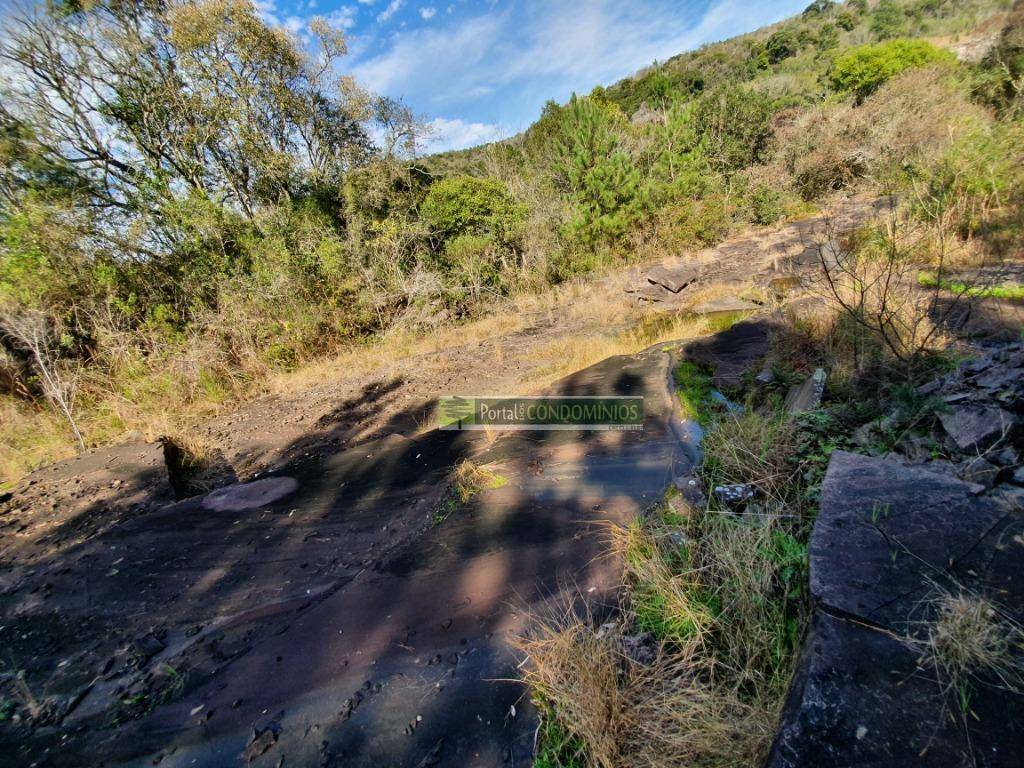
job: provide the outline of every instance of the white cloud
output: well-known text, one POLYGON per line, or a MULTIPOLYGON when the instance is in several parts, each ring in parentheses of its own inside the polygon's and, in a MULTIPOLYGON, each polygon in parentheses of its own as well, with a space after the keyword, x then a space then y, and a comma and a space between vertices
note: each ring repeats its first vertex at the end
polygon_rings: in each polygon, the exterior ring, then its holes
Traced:
POLYGON ((325 19, 333 26, 346 30, 350 29, 355 25, 358 12, 358 6, 342 6, 329 14, 325 19))
POLYGON ((374 0, 358 0, 359 3, 365 5, 372 5, 374 2, 374 0))
POLYGON ((420 17, 424 20, 429 20, 435 16, 437 12, 436 8, 432 7, 424 7, 419 10, 420 17))
POLYGON ((467 122, 457 118, 452 119, 436 117, 427 124, 431 134, 427 142, 427 150, 434 152, 463 149, 474 146, 495 141, 505 137, 505 133, 500 126, 477 122, 467 122))
POLYGON ((595 0, 586 4, 567 0, 553 0, 543 4, 510 5, 452 24, 414 29, 393 40, 383 52, 357 64, 355 75, 371 89, 396 96, 413 95, 448 111, 453 104, 464 103, 468 94, 506 86, 520 94, 538 92, 538 107, 545 97, 566 98, 571 90, 586 90, 598 83, 611 83, 650 64, 711 41, 723 39, 801 10, 807 0, 791 0, 753 5, 745 0, 715 0, 703 13, 687 15, 675 3, 623 3, 616 0, 595 0))
POLYGON ((397 11, 401 9, 404 4, 404 0, 392 0, 383 11, 377 16, 377 20, 379 23, 383 23, 390 19, 397 11))

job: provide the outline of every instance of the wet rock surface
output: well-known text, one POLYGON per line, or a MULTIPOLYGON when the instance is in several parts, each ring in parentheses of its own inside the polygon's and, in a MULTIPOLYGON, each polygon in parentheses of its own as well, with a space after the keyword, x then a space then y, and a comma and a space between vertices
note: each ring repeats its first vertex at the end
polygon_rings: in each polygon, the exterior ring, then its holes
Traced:
MULTIPOLYGON (((920 397, 932 398, 933 416, 911 435, 903 435, 890 454, 869 456, 839 451, 831 456, 809 549, 813 620, 768 765, 779 767, 924 765, 931 766, 1018 766, 1024 753, 1024 696, 982 667, 971 678, 966 709, 925 654, 925 640, 937 617, 936 594, 967 594, 990 601, 1004 619, 1019 626, 1024 620, 1024 488, 1020 486, 1021 420, 1024 409, 1024 350, 1019 343, 998 346, 917 390, 920 397)), ((898 414, 892 414, 861 429, 860 440, 867 449, 899 424, 898 414)), ((1014 648, 1016 663, 1024 663, 1024 649, 1014 648)))

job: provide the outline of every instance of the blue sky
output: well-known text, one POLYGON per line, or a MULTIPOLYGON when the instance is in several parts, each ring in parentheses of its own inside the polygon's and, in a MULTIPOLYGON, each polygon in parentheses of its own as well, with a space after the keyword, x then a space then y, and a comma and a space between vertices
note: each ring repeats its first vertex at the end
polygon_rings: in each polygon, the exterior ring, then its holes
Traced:
POLYGON ((728 38, 799 13, 810 0, 750 2, 730 0, 476 0, 256 0, 264 17, 301 35, 311 18, 321 15, 347 32, 350 54, 345 66, 362 85, 380 94, 399 97, 427 119, 434 131, 429 150, 467 147, 518 133, 536 119, 546 99, 565 101, 573 91, 586 93, 596 84, 607 85, 652 63, 706 43, 728 38))

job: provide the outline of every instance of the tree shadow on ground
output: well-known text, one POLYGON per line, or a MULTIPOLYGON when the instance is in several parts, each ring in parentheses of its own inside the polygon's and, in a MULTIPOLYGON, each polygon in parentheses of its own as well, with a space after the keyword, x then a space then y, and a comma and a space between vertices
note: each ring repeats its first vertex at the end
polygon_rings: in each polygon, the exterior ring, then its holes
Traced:
MULTIPOLYGON (((434 431, 410 438, 394 435, 326 455, 302 455, 303 436, 287 453, 296 457, 272 474, 296 479, 298 488, 286 497, 251 508, 216 512, 195 497, 128 520, 51 555, 35 555, 1 602, 8 634, 31 629, 30 638, 9 648, 8 670, 24 670, 27 683, 55 710, 49 728, 4 724, 0 733, 1 751, 26 764, 45 755, 52 765, 108 765, 131 761, 205 765, 243 764, 242 752, 262 763, 361 765, 468 765, 478 756, 524 763, 532 752, 533 724, 506 640, 524 621, 521 608, 542 605, 575 584, 613 602, 618 571, 607 559, 593 523, 604 518, 625 522, 660 495, 669 481, 674 446, 661 405, 648 412, 645 433, 521 433, 493 440, 483 433, 434 431), (451 469, 467 457, 500 467, 510 480, 504 487, 486 491, 436 525, 436 509, 445 501, 451 469), (31 641, 45 636, 51 641, 45 648, 31 641)), ((643 394, 664 403, 665 371, 643 355, 609 360, 560 382, 555 391, 574 395, 643 394)), ((395 388, 390 384, 365 391, 348 405, 363 410, 395 388)))

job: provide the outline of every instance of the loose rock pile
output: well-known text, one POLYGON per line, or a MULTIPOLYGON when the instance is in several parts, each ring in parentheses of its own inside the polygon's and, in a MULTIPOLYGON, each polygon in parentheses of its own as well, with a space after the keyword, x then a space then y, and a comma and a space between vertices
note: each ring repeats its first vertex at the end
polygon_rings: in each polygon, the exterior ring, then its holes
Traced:
MULTIPOLYGON (((951 375, 938 378, 918 388, 917 397, 925 398, 934 417, 899 438, 892 451, 906 462, 954 476, 972 485, 977 493, 988 493, 1019 503, 1024 503, 1024 360, 1024 344, 1016 343, 994 348, 982 356, 964 363, 951 375)), ((893 429, 899 421, 896 413, 861 427, 853 438, 867 453, 878 453, 878 438, 893 429)))

